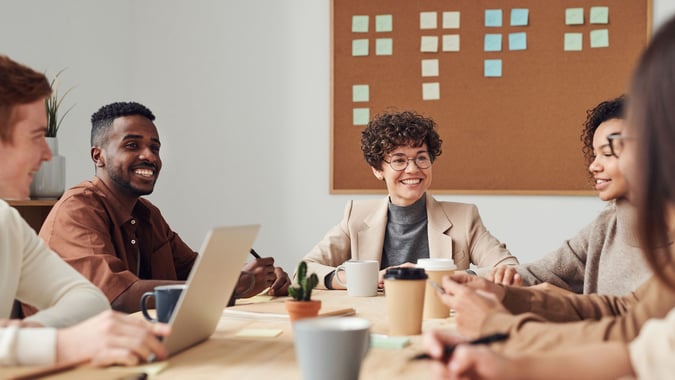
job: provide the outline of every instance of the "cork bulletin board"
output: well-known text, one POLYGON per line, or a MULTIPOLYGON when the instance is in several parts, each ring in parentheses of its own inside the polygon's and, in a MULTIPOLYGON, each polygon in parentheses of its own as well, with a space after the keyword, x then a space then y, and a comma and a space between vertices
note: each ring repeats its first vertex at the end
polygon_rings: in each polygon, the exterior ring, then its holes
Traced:
POLYGON ((434 163, 432 190, 436 193, 546 194, 592 194, 581 149, 580 136, 587 109, 625 92, 636 60, 648 41, 651 25, 651 0, 332 0, 332 70, 331 193, 364 193, 385 191, 383 184, 375 179, 360 150, 360 134, 370 118, 386 110, 414 110, 437 121, 443 143, 443 153, 434 163))

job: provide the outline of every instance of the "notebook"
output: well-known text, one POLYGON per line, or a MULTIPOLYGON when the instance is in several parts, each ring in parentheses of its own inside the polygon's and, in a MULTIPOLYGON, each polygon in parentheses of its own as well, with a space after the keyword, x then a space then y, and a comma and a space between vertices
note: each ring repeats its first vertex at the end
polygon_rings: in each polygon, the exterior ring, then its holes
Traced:
POLYGON ((246 226, 216 227, 209 231, 203 243, 199 254, 186 283, 187 287, 182 293, 175 310, 169 322, 172 327, 172 333, 164 339, 164 343, 170 355, 175 354, 207 339, 213 334, 224 309, 237 283, 241 269, 252 246, 260 227, 259 225, 250 225, 246 226))

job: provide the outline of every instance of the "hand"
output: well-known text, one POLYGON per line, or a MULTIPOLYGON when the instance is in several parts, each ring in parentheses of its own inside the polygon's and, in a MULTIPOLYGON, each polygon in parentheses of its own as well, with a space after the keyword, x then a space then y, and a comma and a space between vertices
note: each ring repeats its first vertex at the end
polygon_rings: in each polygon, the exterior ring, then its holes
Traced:
POLYGON ((115 364, 132 366, 147 361, 151 358, 164 359, 168 356, 168 352, 157 337, 164 337, 169 335, 171 331, 171 326, 161 323, 153 324, 141 318, 133 317, 113 311, 106 311, 79 324, 57 331, 57 362, 60 363, 90 360, 93 365, 100 366, 106 366, 115 364))
POLYGON ((555 292, 562 295, 575 295, 577 294, 571 291, 557 286, 547 282, 546 282, 531 286, 530 289, 535 289, 540 290, 546 292, 555 292))
POLYGON ((514 266, 509 266, 504 265, 494 268, 486 277, 487 279, 495 283, 510 286, 522 286, 522 279, 520 275, 516 270, 514 266))
POLYGON ((274 258, 270 257, 255 259, 249 262, 243 267, 242 271, 253 273, 254 283, 252 287, 250 283, 250 276, 241 276, 238 284, 237 285, 237 297, 244 298, 255 296, 272 285, 277 278, 274 265, 274 258))
POLYGON ((514 360, 502 356, 496 353, 485 346, 479 346, 459 345, 456 349, 449 363, 435 362, 433 369, 435 379, 460 379, 507 380, 518 379, 519 377, 517 373, 519 370, 514 360))
POLYGON ((499 302, 502 302, 505 296, 506 291, 504 286, 496 284, 493 282, 481 277, 476 276, 463 272, 456 272, 448 278, 457 283, 463 284, 472 289, 493 294, 499 302))
MULTIPOLYGON (((453 281, 450 276, 445 276, 442 282, 446 294, 438 295, 445 304, 455 310, 455 318, 457 325, 457 331, 464 336, 471 338, 476 338, 480 335, 482 325, 489 315, 499 312, 508 312, 494 294, 483 290, 471 287, 476 281, 467 282, 463 284, 453 281)), ((493 286, 499 286, 484 279, 478 279, 493 286)))
POLYGON ((388 267, 379 271, 378 282, 378 288, 382 289, 383 287, 384 289, 384 276, 387 270, 393 268, 403 267, 408 268, 415 268, 416 264, 408 262, 405 262, 405 263, 388 267))
POLYGON ((268 294, 272 296, 283 296, 288 295, 288 289, 291 284, 291 281, 287 273, 280 267, 276 267, 274 268, 276 279, 270 287, 268 294))
POLYGON ((444 353, 444 347, 447 345, 457 345, 466 342, 466 339, 458 335, 436 330, 432 330, 424 334, 423 339, 423 344, 426 352, 435 360, 442 360, 444 353))

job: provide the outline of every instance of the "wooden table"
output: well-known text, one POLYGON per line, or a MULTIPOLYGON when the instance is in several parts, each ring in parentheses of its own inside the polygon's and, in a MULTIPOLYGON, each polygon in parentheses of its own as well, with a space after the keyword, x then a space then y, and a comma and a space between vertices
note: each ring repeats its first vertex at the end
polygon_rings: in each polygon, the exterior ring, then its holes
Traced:
MULTIPOLYGON (((296 362, 291 324, 287 321, 264 317, 258 318, 232 317, 228 315, 222 318, 215 332, 210 339, 170 358, 165 368, 153 378, 160 379, 263 379, 267 378, 286 379, 301 379, 300 371, 296 362), (283 334, 273 338, 243 337, 234 336, 243 329, 281 329, 283 334)), ((424 361, 410 362, 409 358, 422 351, 422 336, 410 336, 411 344, 401 349, 371 348, 362 365, 360 379, 431 379, 429 364, 424 361)), ((387 334, 388 330, 384 295, 380 294, 375 297, 349 297, 344 290, 322 291, 313 292, 313 298, 322 300, 324 305, 351 307, 356 311, 355 316, 369 319, 372 324, 371 333, 387 334)), ((83 368, 63 374, 71 379, 93 377, 121 379, 118 371, 116 377, 111 377, 111 369, 87 369, 83 368)), ((423 331, 433 328, 454 329, 454 323, 449 319, 424 320, 423 331)))

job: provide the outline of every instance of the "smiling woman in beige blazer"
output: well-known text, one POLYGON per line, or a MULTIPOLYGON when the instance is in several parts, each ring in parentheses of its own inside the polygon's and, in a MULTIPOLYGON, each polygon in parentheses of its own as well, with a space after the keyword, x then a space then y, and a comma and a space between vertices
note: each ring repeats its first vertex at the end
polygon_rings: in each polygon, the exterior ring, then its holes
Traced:
POLYGON ((316 272, 320 279, 320 287, 332 289, 345 288, 334 279, 335 267, 351 259, 364 260, 379 260, 381 272, 380 282, 385 269, 392 266, 410 266, 420 258, 452 258, 459 269, 469 269, 470 264, 477 266, 479 273, 486 273, 496 265, 516 265, 518 261, 484 226, 475 205, 451 202, 439 202, 426 192, 431 184, 433 162, 441 153, 441 141, 433 120, 412 112, 382 113, 373 119, 362 133, 361 146, 364 156, 376 178, 384 182, 388 191, 387 197, 377 200, 352 200, 347 203, 342 221, 330 230, 324 237, 305 257, 310 272, 316 272))

